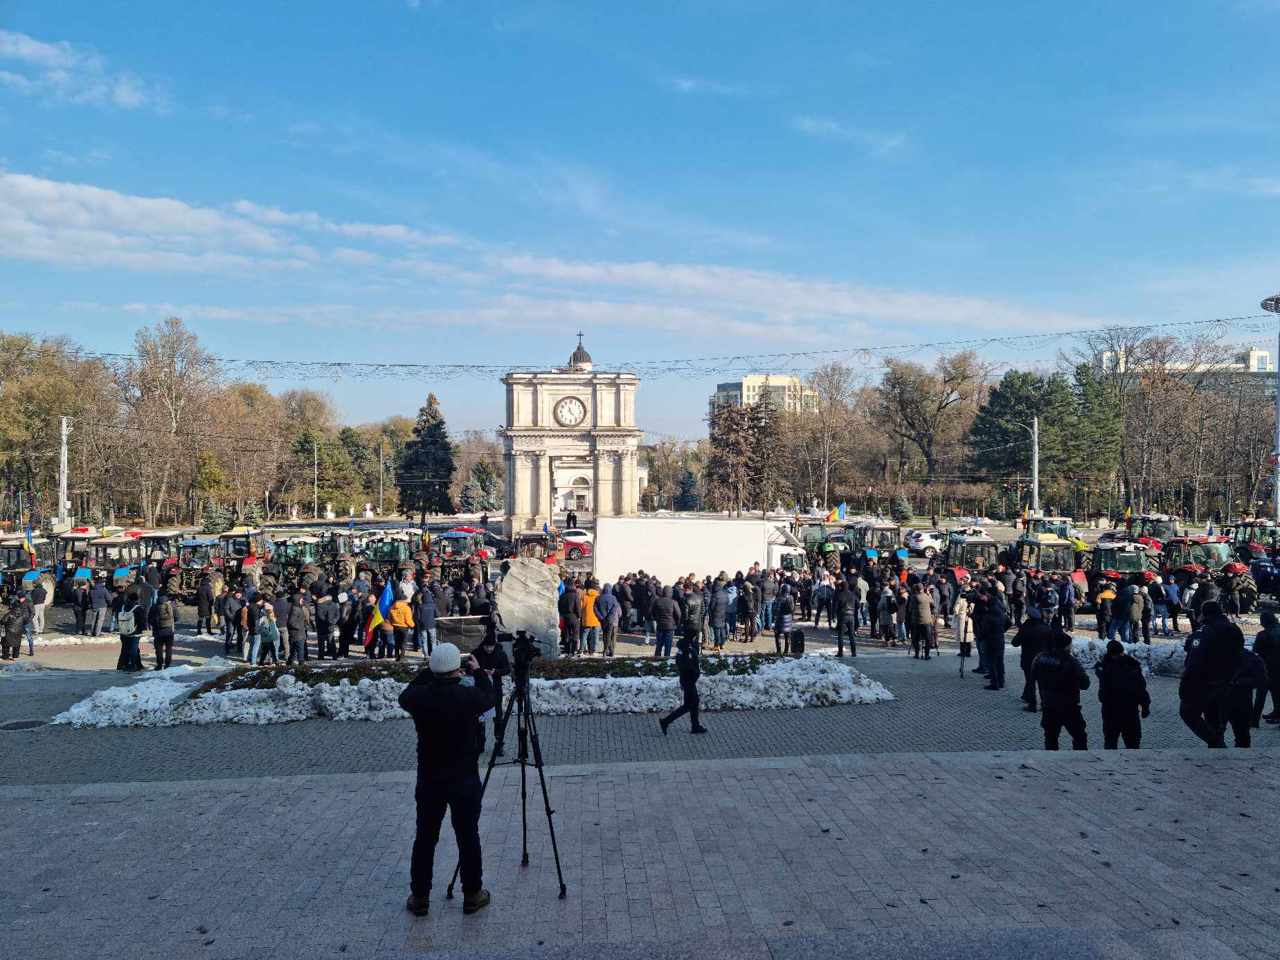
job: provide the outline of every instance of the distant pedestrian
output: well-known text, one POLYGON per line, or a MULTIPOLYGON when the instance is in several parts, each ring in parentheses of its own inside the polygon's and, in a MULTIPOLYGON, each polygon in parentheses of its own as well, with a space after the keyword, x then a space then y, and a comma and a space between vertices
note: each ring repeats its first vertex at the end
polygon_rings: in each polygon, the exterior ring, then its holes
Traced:
POLYGON ((1252 650, 1263 662, 1267 672, 1268 684, 1266 689, 1259 689, 1255 695, 1253 719, 1253 726, 1257 727, 1264 718, 1269 723, 1280 723, 1280 622, 1271 610, 1262 611, 1260 618, 1263 629, 1256 636, 1252 650), (1269 714, 1263 715, 1268 692, 1271 697, 1273 711, 1269 714))
POLYGON ((142 671, 143 667, 139 647, 140 639, 144 626, 138 615, 138 603, 136 592, 121 593, 120 607, 115 616, 120 639, 121 650, 117 665, 117 670, 128 672, 142 671))
POLYGON ((149 616, 156 661, 155 670, 159 671, 172 666, 172 654, 178 619, 177 601, 166 593, 159 593, 150 610, 149 616))

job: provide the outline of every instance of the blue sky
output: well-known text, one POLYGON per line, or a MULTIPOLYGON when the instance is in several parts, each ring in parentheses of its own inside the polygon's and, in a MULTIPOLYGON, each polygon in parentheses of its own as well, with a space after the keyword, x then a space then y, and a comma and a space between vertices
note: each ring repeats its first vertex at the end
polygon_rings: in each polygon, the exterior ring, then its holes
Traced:
MULTIPOLYGON (((645 4, 379 0, 293 3, 17 2, 0 2, 0 328, 72 336, 96 350, 127 350, 134 328, 172 313, 184 317, 218 355, 498 363, 562 362, 581 327, 598 363, 882 344, 1250 314, 1280 283, 1280 66, 1273 54, 1280 0, 1044 4, 683 2, 645 4)), ((501 414, 501 385, 483 379, 322 383, 352 421, 414 412, 427 388, 439 392, 453 429, 493 427, 501 414)), ((678 436, 698 435, 713 374, 653 380, 640 388, 641 425, 678 436)), ((1051 362, 1061 343, 991 349, 996 363, 1051 362)))

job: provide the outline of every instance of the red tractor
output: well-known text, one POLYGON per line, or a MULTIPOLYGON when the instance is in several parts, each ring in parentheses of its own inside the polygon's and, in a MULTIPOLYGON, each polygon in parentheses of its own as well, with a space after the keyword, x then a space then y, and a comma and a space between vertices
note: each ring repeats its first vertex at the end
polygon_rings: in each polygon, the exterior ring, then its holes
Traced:
POLYGON ((1248 564, 1241 562, 1233 552, 1231 540, 1225 536, 1178 536, 1164 544, 1161 566, 1164 575, 1185 588, 1196 577, 1207 573, 1222 590, 1229 590, 1233 582, 1239 586, 1241 612, 1252 610, 1257 602, 1259 591, 1248 564))

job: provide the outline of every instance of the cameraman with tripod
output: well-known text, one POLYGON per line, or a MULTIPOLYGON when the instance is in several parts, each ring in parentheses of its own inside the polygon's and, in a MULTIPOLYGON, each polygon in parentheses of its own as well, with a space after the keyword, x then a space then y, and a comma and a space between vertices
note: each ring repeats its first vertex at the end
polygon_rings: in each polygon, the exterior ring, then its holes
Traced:
POLYGON ((470 654, 464 660, 455 644, 440 642, 431 653, 428 670, 420 671, 399 697, 400 706, 413 718, 418 737, 418 772, 415 796, 417 807, 417 831, 411 856, 411 892, 405 907, 418 918, 428 914, 435 850, 446 808, 450 813, 459 852, 465 914, 472 914, 490 904, 490 893, 482 887, 482 862, 479 826, 483 789, 476 764, 484 748, 484 732, 479 716, 494 708, 494 690, 488 674, 470 654), (462 683, 464 672, 475 681, 473 686, 462 683))

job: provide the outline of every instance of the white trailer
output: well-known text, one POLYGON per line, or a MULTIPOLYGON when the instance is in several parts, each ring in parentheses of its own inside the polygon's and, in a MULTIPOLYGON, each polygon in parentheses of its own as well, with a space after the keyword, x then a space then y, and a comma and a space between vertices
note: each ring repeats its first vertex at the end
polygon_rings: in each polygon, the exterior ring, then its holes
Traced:
POLYGON ((704 514, 621 517, 600 517, 596 519, 594 547, 594 574, 600 582, 611 582, 622 574, 643 570, 668 582, 691 573, 699 577, 724 571, 731 576, 758 562, 762 567, 800 569, 806 561, 803 548, 782 522, 755 518, 734 518, 704 514))

